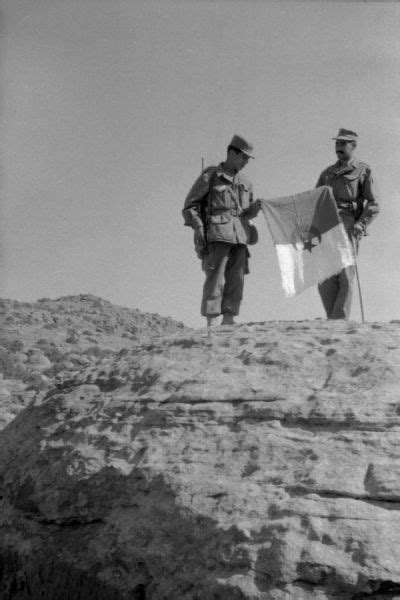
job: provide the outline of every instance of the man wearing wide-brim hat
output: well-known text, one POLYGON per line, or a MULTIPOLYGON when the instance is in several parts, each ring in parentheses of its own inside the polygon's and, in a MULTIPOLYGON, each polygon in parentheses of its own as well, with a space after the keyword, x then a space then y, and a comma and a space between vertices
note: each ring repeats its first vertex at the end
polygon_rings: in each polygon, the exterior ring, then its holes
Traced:
MULTIPOLYGON (((354 131, 341 128, 336 137, 332 138, 335 142, 335 150, 338 160, 322 172, 317 183, 317 187, 327 185, 332 188, 340 216, 354 248, 358 253, 358 243, 362 236, 366 235, 367 227, 376 216, 379 211, 377 191, 375 182, 369 165, 356 159, 354 153, 357 146, 358 136, 354 131)), ((318 285, 318 289, 328 318, 333 319, 349 319, 354 284, 355 266, 350 266, 318 285)))
POLYGON ((248 269, 248 253, 247 245, 255 241, 251 239, 252 229, 249 220, 257 215, 261 204, 253 198, 252 184, 241 172, 253 155, 253 145, 242 136, 234 135, 227 148, 226 160, 217 166, 207 167, 193 185, 186 198, 182 212, 185 224, 193 228, 195 233, 195 246, 198 255, 201 259, 206 278, 204 285, 201 306, 201 314, 206 317, 208 326, 216 325, 219 314, 223 314, 222 325, 234 324, 234 317, 238 315, 243 293, 244 277, 248 269))

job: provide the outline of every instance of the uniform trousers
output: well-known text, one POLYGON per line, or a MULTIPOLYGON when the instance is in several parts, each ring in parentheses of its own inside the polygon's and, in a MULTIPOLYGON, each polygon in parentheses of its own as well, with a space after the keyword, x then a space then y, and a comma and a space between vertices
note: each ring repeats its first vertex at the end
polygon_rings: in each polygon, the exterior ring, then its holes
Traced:
MULTIPOLYGON (((328 319, 349 319, 353 294, 356 270, 354 264, 341 270, 339 274, 330 277, 318 285, 318 290, 328 319)), ((358 241, 352 237, 352 229, 355 221, 353 216, 341 214, 341 216, 348 236, 351 244, 358 255, 358 241)))
POLYGON ((248 253, 246 244, 233 244, 221 242, 213 242, 208 245, 208 251, 203 260, 203 268, 205 272, 206 278, 203 289, 203 293, 201 307, 201 314, 204 316, 217 316, 221 314, 230 313, 233 315, 238 315, 243 294, 244 278, 247 268, 247 261, 248 253))
POLYGON ((349 319, 354 286, 355 266, 349 266, 341 271, 340 273, 327 279, 318 285, 318 290, 328 319, 349 319))

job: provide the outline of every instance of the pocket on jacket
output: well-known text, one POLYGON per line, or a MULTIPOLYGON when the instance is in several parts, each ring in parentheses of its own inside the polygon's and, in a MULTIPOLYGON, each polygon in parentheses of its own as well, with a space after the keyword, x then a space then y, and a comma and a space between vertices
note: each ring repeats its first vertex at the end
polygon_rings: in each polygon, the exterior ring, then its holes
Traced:
POLYGON ((231 204, 230 195, 229 189, 227 185, 223 184, 213 186, 210 192, 209 201, 209 205, 211 212, 216 211, 224 210, 228 210, 231 204))
POLYGON ((215 225, 220 224, 226 224, 231 220, 229 215, 220 214, 218 215, 214 215, 210 216, 210 223, 215 225))
POLYGON ((234 237, 233 222, 230 213, 224 213, 211 215, 209 221, 207 232, 207 238, 209 242, 221 241, 224 242, 234 242, 234 237))

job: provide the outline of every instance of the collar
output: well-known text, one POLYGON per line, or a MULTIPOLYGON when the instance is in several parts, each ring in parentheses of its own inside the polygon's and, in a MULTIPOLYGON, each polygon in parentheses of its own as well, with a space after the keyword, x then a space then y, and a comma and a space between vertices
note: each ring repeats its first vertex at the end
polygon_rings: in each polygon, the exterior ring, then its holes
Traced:
POLYGON ((218 165, 217 170, 217 175, 218 177, 222 177, 229 181, 231 183, 233 183, 235 178, 236 176, 237 178, 239 174, 238 173, 235 175, 230 175, 225 172, 223 168, 223 164, 222 162, 218 165))
POLYGON ((358 167, 359 166, 359 162, 354 156, 349 162, 347 165, 341 165, 339 160, 329 169, 337 175, 340 175, 348 173, 352 171, 358 167))
POLYGON ((345 165, 341 165, 339 159, 335 164, 335 166, 338 168, 352 168, 352 169, 356 167, 358 162, 356 158, 354 157, 350 159, 350 161, 345 165))

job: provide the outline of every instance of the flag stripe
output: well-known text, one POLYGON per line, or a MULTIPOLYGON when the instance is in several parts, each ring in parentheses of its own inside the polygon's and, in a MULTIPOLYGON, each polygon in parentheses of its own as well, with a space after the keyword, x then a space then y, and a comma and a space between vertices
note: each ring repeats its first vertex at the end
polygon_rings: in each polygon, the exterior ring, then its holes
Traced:
POLYGON ((262 208, 271 232, 272 237, 275 244, 295 243, 301 240, 305 232, 314 231, 321 235, 338 224, 340 220, 330 187, 326 186, 321 187, 297 195, 262 201, 262 208))
POLYGON ((355 264, 355 260, 351 244, 339 215, 331 188, 326 185, 294 196, 262 201, 263 212, 269 226, 276 250, 281 273, 282 285, 286 295, 291 296, 321 282, 345 268, 355 264))
POLYGON ((346 240, 346 236, 343 224, 341 223, 322 235, 321 242, 316 247, 312 248, 312 252, 304 251, 302 241, 296 245, 290 244, 276 244, 276 251, 281 272, 282 284, 286 296, 292 296, 303 291, 308 288, 339 272, 344 268, 356 264, 350 244, 346 240))

